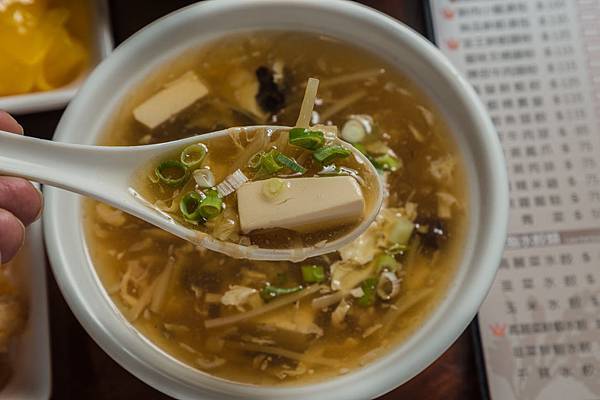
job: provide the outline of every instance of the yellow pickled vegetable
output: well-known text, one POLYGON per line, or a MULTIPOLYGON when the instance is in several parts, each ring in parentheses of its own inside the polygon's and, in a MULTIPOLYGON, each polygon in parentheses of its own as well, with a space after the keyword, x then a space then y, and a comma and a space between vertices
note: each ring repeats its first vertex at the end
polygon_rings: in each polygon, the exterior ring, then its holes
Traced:
POLYGON ((51 90, 65 85, 76 79, 88 64, 89 52, 84 43, 88 41, 80 33, 79 38, 70 27, 86 25, 90 22, 87 11, 79 6, 75 8, 70 0, 0 0, 0 96, 20 94, 37 91, 51 90), (74 18, 77 23, 70 23, 74 18))

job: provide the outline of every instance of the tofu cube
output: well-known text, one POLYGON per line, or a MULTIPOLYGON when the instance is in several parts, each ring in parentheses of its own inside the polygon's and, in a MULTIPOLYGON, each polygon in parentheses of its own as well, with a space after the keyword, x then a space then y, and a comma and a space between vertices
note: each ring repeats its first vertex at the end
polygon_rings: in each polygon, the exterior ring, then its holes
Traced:
POLYGON ((279 228, 292 230, 303 233, 312 232, 355 222, 361 219, 364 213, 365 201, 360 186, 355 179, 349 176, 337 176, 333 177, 315 177, 284 179, 285 189, 274 199, 269 198, 263 194, 263 187, 266 181, 257 181, 245 183, 237 191, 241 230, 245 233, 260 229, 279 228))
POLYGON ((133 114, 135 119, 150 129, 154 129, 193 104, 208 94, 208 88, 198 78, 195 73, 189 71, 169 84, 133 110, 133 114))

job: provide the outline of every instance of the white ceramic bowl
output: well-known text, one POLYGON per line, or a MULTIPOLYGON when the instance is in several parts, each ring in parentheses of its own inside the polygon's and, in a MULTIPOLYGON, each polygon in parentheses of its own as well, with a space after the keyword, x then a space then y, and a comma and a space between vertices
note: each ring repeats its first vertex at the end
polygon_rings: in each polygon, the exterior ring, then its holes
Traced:
POLYGON ((93 68, 109 55, 113 47, 113 42, 111 34, 107 0, 84 0, 90 2, 91 18, 91 55, 90 68, 83 71, 78 78, 65 86, 48 91, 9 96, 0 96, 0 108, 14 114, 23 114, 51 110, 64 107, 75 95, 82 84, 93 68))
POLYGON ((45 238, 56 279, 72 310, 89 333, 106 352, 136 376, 159 390, 178 398, 235 399, 366 399, 388 392, 416 375, 446 350, 472 320, 492 283, 505 241, 508 209, 508 185, 501 148, 493 127, 475 93, 438 50, 417 34, 397 21, 371 9, 342 0, 258 0, 250 2, 221 0, 205 2, 183 9, 148 26, 121 45, 89 78, 65 113, 56 131, 55 140, 93 144, 123 97, 158 66, 187 50, 233 32, 273 29, 293 29, 329 35, 365 48, 387 60, 415 80, 440 109, 454 134, 467 169, 469 192, 469 226, 464 252, 457 273, 445 299, 415 334, 384 357, 362 369, 321 383, 287 388, 259 387, 228 382, 200 372, 177 361, 136 332, 119 312, 101 285, 86 250, 82 232, 80 198, 53 188, 46 188, 45 238))

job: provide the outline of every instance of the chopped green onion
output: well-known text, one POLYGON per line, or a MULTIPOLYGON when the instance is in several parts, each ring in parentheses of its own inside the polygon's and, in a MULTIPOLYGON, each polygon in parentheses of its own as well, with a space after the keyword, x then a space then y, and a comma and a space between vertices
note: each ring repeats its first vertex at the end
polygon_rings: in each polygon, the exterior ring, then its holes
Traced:
POLYGON ((301 269, 303 280, 308 283, 319 283, 325 280, 325 274, 323 266, 313 265, 302 265, 301 269))
POLYGON ((376 294, 376 290, 378 279, 373 277, 368 278, 362 282, 361 286, 363 294, 357 301, 360 306, 367 307, 372 306, 375 302, 376 294))
POLYGON ((325 142, 324 134, 320 131, 312 131, 308 129, 304 128, 292 128, 289 133, 289 140, 288 138, 290 144, 310 150, 315 150, 321 147, 325 142))
POLYGON ((389 228, 387 232, 387 237, 389 242, 394 243, 401 245, 407 245, 411 237, 415 227, 414 223, 407 218, 403 216, 397 216, 394 220, 389 228))
POLYGON ((294 159, 287 156, 279 152, 277 153, 275 157, 276 161, 288 168, 294 172, 303 174, 308 170, 302 166, 295 161, 294 159))
POLYGON ((273 174, 281 170, 284 167, 277 162, 276 156, 279 152, 273 149, 268 152, 263 154, 260 160, 259 165, 259 171, 264 174, 269 175, 273 174))
POLYGON ((211 189, 205 192, 206 196, 203 198, 198 207, 199 212, 202 217, 209 219, 216 217, 217 215, 221 213, 223 206, 223 200, 219 196, 216 190, 211 189))
POLYGON ((248 162, 248 166, 253 169, 258 169, 260 166, 261 160, 265 152, 261 151, 253 155, 248 162))
POLYGON ((332 145, 330 146, 325 146, 318 149, 313 153, 313 157, 318 161, 324 164, 328 164, 332 161, 339 158, 343 158, 347 157, 352 154, 350 150, 338 145, 332 145))
POLYGON ((377 169, 394 172, 394 171, 398 170, 401 165, 400 159, 388 154, 386 154, 375 158, 372 158, 372 162, 377 169))
POLYGON ((264 154, 261 160, 261 168, 270 174, 277 172, 283 168, 276 160, 276 156, 279 152, 274 149, 264 154))
POLYGON ((184 218, 189 222, 198 222, 204 219, 204 218, 200 211, 200 204, 202 203, 203 199, 200 194, 195 191, 191 191, 182 198, 180 202, 180 210, 184 218))
POLYGON ((301 285, 295 287, 289 288, 284 288, 268 285, 261 290, 260 295, 266 302, 280 296, 285 295, 291 294, 299 291, 303 289, 301 285))
POLYGON ((278 178, 272 178, 264 181, 262 188, 262 192, 264 196, 273 201, 278 199, 284 193, 287 186, 286 182, 282 179, 278 178))
POLYGON ((408 249, 408 245, 401 245, 397 243, 394 243, 393 245, 386 249, 386 253, 393 255, 400 254, 404 254, 408 249))
POLYGON ((365 145, 361 143, 354 143, 353 146, 362 153, 362 154, 367 155, 367 151, 365 145))
POLYGON ((193 171, 192 175, 196 183, 199 187, 204 189, 214 187, 215 185, 215 180, 214 175, 210 169, 206 168, 201 168, 193 171))
POLYGON ((377 256, 374 261, 375 265, 375 274, 378 275, 385 270, 392 272, 396 271, 397 267, 398 267, 398 263, 394 257, 390 254, 382 253, 377 256))
POLYGON ((187 147, 182 151, 180 158, 182 163, 186 166, 190 168, 200 164, 206 156, 208 151, 207 147, 201 143, 197 143, 199 144, 194 144, 187 147))
POLYGON ((184 164, 179 161, 175 160, 169 160, 161 162, 155 169, 155 174, 160 181, 168 185, 176 187, 182 185, 186 181, 189 176, 189 170, 184 164))
POLYGON ((344 124, 341 131, 341 135, 343 139, 351 143, 356 143, 361 142, 366 138, 367 132, 363 123, 355 118, 351 118, 344 124))

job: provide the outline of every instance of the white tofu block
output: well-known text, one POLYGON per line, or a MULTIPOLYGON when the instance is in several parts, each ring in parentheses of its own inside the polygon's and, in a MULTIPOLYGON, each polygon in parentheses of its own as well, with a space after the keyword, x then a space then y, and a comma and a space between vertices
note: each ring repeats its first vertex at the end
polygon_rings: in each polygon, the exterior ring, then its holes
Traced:
POLYGON ((247 182, 239 188, 237 192, 241 229, 245 233, 258 229, 283 228, 305 233, 330 228, 360 220, 364 213, 365 201, 360 187, 354 178, 347 176, 337 176, 333 177, 319 177, 284 179, 286 187, 276 199, 271 199, 263 194, 263 187, 266 181, 247 182))
POLYGON ((195 73, 190 71, 166 85, 164 89, 155 94, 133 110, 133 114, 136 120, 152 130, 208 94, 208 89, 198 78, 195 73))

